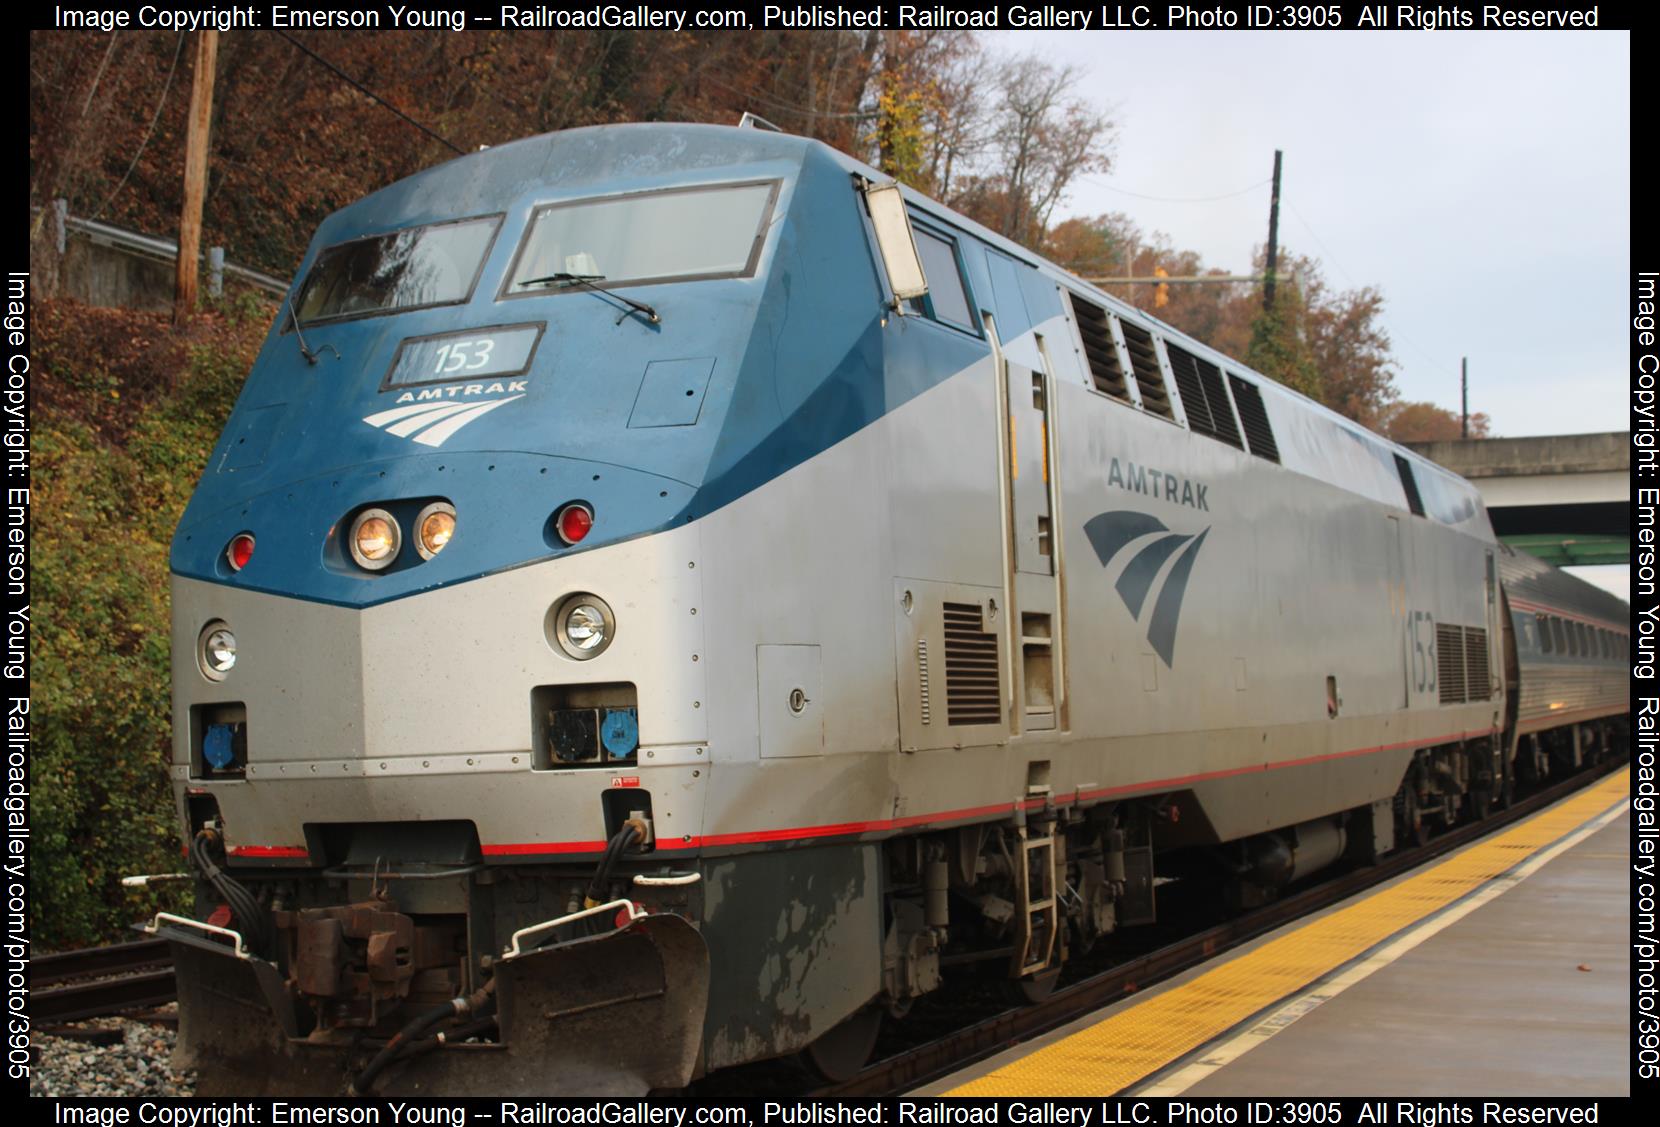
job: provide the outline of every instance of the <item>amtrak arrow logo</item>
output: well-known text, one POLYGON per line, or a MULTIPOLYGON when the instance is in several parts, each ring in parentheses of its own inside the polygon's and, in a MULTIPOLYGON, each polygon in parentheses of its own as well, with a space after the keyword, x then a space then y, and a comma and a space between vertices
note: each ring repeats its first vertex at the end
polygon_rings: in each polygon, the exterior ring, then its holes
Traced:
POLYGON ((1132 617, 1139 621, 1148 594, 1163 565, 1174 553, 1181 552, 1168 572, 1154 604, 1147 630, 1147 640, 1166 665, 1172 666, 1176 628, 1194 561, 1209 531, 1209 527, 1196 535, 1173 534, 1161 521, 1151 515, 1132 511, 1111 511, 1097 515, 1084 524, 1085 533, 1104 567, 1132 542, 1156 533, 1165 533, 1147 544, 1132 556, 1114 586, 1132 617))
POLYGON ((397 407, 365 417, 364 422, 396 436, 410 438, 415 442, 433 447, 439 447, 464 426, 498 407, 524 397, 520 394, 505 398, 479 403, 433 401, 397 407))

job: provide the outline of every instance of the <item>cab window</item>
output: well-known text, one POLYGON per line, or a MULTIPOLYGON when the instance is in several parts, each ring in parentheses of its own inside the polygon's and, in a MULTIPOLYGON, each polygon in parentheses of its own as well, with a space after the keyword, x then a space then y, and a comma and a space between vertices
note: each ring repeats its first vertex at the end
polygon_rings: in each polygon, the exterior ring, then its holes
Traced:
POLYGON ((979 333, 978 323, 973 313, 959 261, 955 242, 919 225, 913 225, 913 235, 929 288, 928 293, 905 303, 913 312, 971 333, 979 333))
POLYGON ((298 320, 304 324, 465 302, 469 299, 502 217, 490 216, 409 228, 331 246, 319 253, 298 299, 298 320))

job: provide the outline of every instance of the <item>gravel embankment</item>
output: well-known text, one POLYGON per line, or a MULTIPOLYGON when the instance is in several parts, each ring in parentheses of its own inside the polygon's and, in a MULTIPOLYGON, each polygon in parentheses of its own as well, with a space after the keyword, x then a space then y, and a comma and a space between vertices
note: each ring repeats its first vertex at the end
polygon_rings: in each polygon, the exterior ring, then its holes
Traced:
POLYGON ((106 1046, 44 1035, 35 1037, 35 1059, 30 1078, 30 1094, 38 1096, 188 1096, 194 1093, 194 1073, 174 1071, 170 1062, 176 1032, 169 1026, 113 1018, 87 1024, 102 1028, 121 1028, 124 1037, 120 1043, 106 1046))

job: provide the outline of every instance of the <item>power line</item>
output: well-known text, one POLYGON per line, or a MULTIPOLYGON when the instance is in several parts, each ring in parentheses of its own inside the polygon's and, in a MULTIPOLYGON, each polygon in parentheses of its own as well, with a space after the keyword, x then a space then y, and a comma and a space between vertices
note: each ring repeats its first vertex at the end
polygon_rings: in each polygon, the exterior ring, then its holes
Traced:
POLYGON ((181 31, 178 36, 175 52, 164 86, 145 134, 136 152, 122 178, 104 201, 89 218, 98 219, 118 195, 130 177, 152 136, 170 88, 182 50, 185 33, 181 31))
MULTIPOLYGON (((1287 207, 1325 254, 1331 263, 1353 288, 1363 288, 1335 257, 1308 222, 1293 205, 1287 202, 1287 207)), ((1394 334, 1433 366, 1438 368, 1443 366, 1443 360, 1435 356, 1403 332, 1397 326, 1393 330, 1394 334)))
POLYGON ((843 120, 870 120, 879 116, 879 111, 834 112, 813 110, 802 106, 789 103, 756 93, 752 90, 747 91, 731 85, 706 74, 697 75, 698 82, 707 82, 742 97, 750 98, 774 108, 811 118, 843 120))
POLYGON ((285 32, 278 30, 277 34, 348 84, 403 120, 444 145, 459 155, 465 155, 465 151, 431 129, 406 114, 342 71, 337 67, 285 32))
POLYGON ((1239 197, 1260 188, 1270 183, 1271 178, 1267 178, 1239 190, 1217 195, 1197 197, 1170 197, 1139 193, 1110 184, 1098 178, 1086 175, 1083 179, 1115 193, 1155 202, 1188 203, 1214 202, 1239 197))

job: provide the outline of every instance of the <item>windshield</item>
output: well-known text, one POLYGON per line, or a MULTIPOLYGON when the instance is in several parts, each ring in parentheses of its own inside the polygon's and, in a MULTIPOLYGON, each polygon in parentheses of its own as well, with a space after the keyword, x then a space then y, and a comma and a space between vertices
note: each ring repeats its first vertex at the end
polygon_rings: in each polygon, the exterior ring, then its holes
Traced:
POLYGON ((574 276, 610 284, 743 276, 754 271, 777 186, 775 181, 751 184, 674 190, 547 206, 536 211, 520 251, 506 295, 545 292, 537 285, 551 279, 574 276))
POLYGON ((320 253, 307 279, 299 304, 298 317, 302 323, 462 302, 469 297, 500 220, 499 216, 417 227, 331 246, 320 253))

